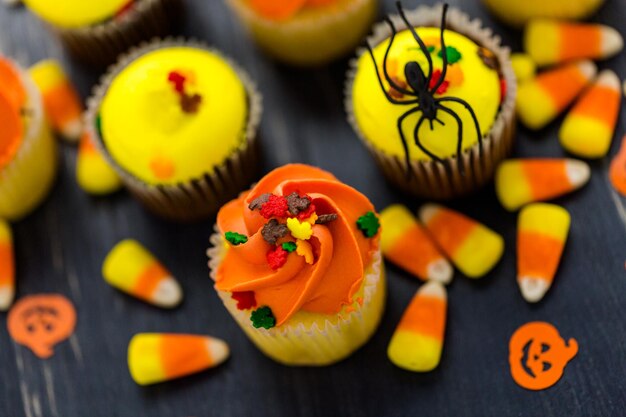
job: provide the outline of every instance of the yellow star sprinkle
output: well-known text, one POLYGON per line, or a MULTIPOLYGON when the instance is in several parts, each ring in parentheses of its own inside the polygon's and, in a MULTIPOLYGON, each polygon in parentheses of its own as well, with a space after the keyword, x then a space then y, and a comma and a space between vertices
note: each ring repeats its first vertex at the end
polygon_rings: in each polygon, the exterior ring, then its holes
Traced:
POLYGON ((312 233, 312 229, 311 224, 306 221, 301 223, 297 218, 287 218, 287 226, 291 233, 294 238, 303 240, 307 240, 311 237, 312 233))
POLYGON ((318 217, 319 216, 315 213, 313 213, 310 217, 304 220, 306 222, 310 223, 312 226, 317 221, 318 217))
POLYGON ((311 245, 308 241, 298 239, 296 243, 297 246, 296 251, 297 254, 304 257, 307 264, 312 264, 314 259, 313 254, 313 250, 311 245))

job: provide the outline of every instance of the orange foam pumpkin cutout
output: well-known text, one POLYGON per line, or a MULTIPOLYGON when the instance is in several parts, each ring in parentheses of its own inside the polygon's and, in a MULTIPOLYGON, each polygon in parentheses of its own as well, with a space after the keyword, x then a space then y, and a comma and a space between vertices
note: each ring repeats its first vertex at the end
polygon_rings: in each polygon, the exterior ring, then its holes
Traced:
POLYGON ((24 297, 17 302, 10 311, 8 317, 8 329, 11 336, 17 343, 27 346, 38 357, 44 359, 51 357, 54 353, 53 346, 67 339, 73 333, 76 322, 76 310, 70 301, 62 295, 52 294, 42 294, 24 297))
POLYGON ((624 196, 626 196, 626 134, 622 140, 622 143, 620 149, 616 156, 612 160, 609 171, 609 178, 613 186, 618 192, 624 196))
POLYGON ((562 377, 566 364, 578 353, 578 342, 571 337, 566 343, 553 325, 545 322, 529 322, 516 330, 509 341, 509 362, 512 376, 516 383, 524 388, 531 390, 540 390, 548 388, 556 383, 562 377))

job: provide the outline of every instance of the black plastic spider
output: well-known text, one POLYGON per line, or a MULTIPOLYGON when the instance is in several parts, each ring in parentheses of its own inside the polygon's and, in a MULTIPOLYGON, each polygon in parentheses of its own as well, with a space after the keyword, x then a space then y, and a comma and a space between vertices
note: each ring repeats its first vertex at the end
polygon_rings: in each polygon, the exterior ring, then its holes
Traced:
POLYGON ((466 101, 456 97, 447 96, 437 98, 433 96, 445 80, 448 62, 444 37, 448 4, 444 4, 443 8, 440 37, 443 65, 440 77, 430 87, 433 74, 433 62, 427 47, 407 18, 405 14, 400 1, 397 1, 396 6, 401 17, 418 44, 428 63, 428 75, 426 76, 417 61, 409 61, 404 68, 406 83, 410 89, 402 87, 390 77, 387 71, 387 58, 397 32, 395 26, 390 18, 385 19, 391 28, 392 34, 384 56, 382 68, 383 75, 390 86, 399 93, 414 98, 409 100, 399 100, 393 97, 385 88, 381 78, 371 45, 365 42, 375 66, 376 73, 380 86, 389 102, 399 105, 415 105, 398 118, 397 126, 405 153, 407 168, 407 176, 411 177, 409 149, 402 128, 403 121, 409 116, 418 112, 422 113, 414 129, 414 142, 422 151, 432 159, 440 163, 444 163, 444 161, 424 147, 419 138, 419 130, 423 122, 427 120, 433 131, 433 121, 445 125, 437 116, 439 111, 445 112, 454 118, 458 126, 457 158, 460 172, 464 175, 464 168, 461 158, 462 148, 463 122, 456 112, 441 103, 454 102, 463 105, 469 112, 475 125, 478 137, 479 150, 482 154, 482 135, 478 120, 471 106, 466 101))

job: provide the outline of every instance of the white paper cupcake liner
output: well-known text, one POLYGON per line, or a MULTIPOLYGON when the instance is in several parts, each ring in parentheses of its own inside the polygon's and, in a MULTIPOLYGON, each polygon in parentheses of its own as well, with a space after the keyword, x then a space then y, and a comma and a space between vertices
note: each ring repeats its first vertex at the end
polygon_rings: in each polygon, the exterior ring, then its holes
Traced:
POLYGON ((22 142, 13 160, 6 166, 0 170, 0 217, 10 220, 17 220, 35 209, 45 198, 48 194, 54 181, 58 165, 57 144, 46 122, 41 95, 33 81, 20 70, 21 80, 27 92, 28 100, 27 108, 28 116, 28 125, 22 142))
POLYGON ((96 66, 105 66, 114 62, 119 55, 140 42, 159 36, 166 36, 170 34, 176 21, 180 16, 183 5, 183 0, 136 0, 132 9, 117 19, 110 19, 102 23, 76 28, 62 28, 53 26, 53 30, 57 33, 73 55, 86 63, 96 66))
MULTIPOLYGON (((345 87, 345 107, 348 120, 359 137, 369 150, 387 179, 404 191, 424 198, 443 200, 468 194, 483 186, 492 179, 497 165, 510 154, 515 136, 515 100, 517 92, 517 82, 509 59, 510 49, 502 46, 500 36, 493 34, 491 29, 483 27, 479 19, 472 19, 466 14, 455 8, 449 8, 447 16, 447 28, 464 35, 495 54, 500 64, 500 70, 507 86, 507 92, 491 129, 483 139, 481 152, 478 143, 466 150, 459 156, 454 156, 444 159, 444 164, 433 161, 425 161, 411 160, 409 168, 413 176, 407 179, 407 166, 404 158, 389 155, 374 146, 365 136, 358 125, 354 112, 352 91, 354 79, 358 68, 358 58, 368 51, 364 48, 357 49, 357 57, 351 60, 345 87), (459 166, 458 157, 460 157, 465 172, 462 176, 459 166)), ((408 20, 415 27, 440 27, 443 5, 423 6, 405 12, 408 20)), ((386 22, 375 24, 372 34, 366 40, 374 47, 390 37, 392 32, 386 22)), ((399 15, 390 15, 393 22, 400 30, 406 26, 399 15)))
MULTIPOLYGON (((267 356, 282 364, 296 366, 320 366, 332 364, 348 356, 368 341, 378 326, 383 311, 386 292, 384 270, 380 250, 377 249, 368 267, 362 284, 363 292, 363 304, 356 304, 355 310, 342 316, 336 323, 327 319, 321 326, 316 323, 308 327, 292 318, 283 325, 269 329, 254 328, 250 320, 250 311, 237 310, 236 301, 232 299, 230 292, 216 290, 228 311, 253 343, 267 356)), ((211 278, 215 281, 216 272, 223 258, 225 247, 224 237, 215 226, 216 232, 210 238, 211 248, 207 250, 211 278)))
POLYGON ((261 95, 252 79, 235 63, 220 52, 194 40, 187 40, 180 38, 168 38, 162 40, 158 38, 133 49, 119 59, 102 78, 88 99, 85 124, 97 147, 120 176, 126 187, 151 211, 161 216, 175 220, 186 221, 198 220, 215 214, 222 204, 235 197, 242 190, 248 187, 255 177, 258 153, 256 136, 263 108, 261 95), (214 167, 212 173, 209 168, 203 176, 189 181, 173 185, 150 185, 137 178, 118 165, 109 153, 95 125, 102 101, 112 81, 128 64, 144 54, 160 49, 181 46, 205 49, 221 57, 236 71, 246 90, 248 105, 248 115, 246 128, 242 135, 242 142, 224 162, 214 167))

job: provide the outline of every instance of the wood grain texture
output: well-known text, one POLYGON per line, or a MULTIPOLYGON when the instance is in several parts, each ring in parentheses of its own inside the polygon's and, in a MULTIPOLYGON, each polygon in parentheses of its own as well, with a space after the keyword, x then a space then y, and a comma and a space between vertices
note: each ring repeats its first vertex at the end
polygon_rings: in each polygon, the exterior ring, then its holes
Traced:
MULTIPOLYGON (((626 316, 626 203, 609 187, 606 160, 594 163, 590 184, 581 191, 556 201, 569 209, 573 219, 572 230, 555 284, 542 302, 532 307, 521 298, 515 279, 516 215, 504 211, 497 202, 492 187, 450 205, 489 225, 505 237, 508 250, 499 265, 484 279, 472 282, 458 274, 449 289, 449 316, 442 362, 438 370, 421 376, 395 368, 386 358, 386 347, 396 324, 419 283, 394 267, 388 266, 389 290, 388 305, 379 330, 370 343, 342 363, 324 369, 286 368, 265 358, 251 345, 222 306, 209 281, 205 253, 214 219, 191 225, 170 224, 147 213, 124 191, 108 198, 90 198, 79 189, 74 178, 76 149, 63 145, 62 167, 51 197, 34 214, 14 225, 18 274, 18 295, 53 292, 65 294, 78 308, 77 332, 69 341, 57 346, 55 356, 44 362, 10 340, 5 325, 0 326, 0 417, 220 416, 462 416, 617 416, 626 410, 626 330, 623 323, 626 316), (126 347, 133 334, 147 331, 206 333, 225 339, 232 347, 232 358, 220 368, 174 382, 143 388, 132 383, 126 365, 126 347), (162 311, 125 296, 108 286, 101 277, 100 267, 108 250, 120 239, 135 237, 160 257, 185 287, 185 303, 175 311, 162 311), (556 386, 543 392, 529 392, 515 385, 508 370, 508 339, 518 326, 533 319, 553 322, 563 336, 577 338, 581 350, 556 386)), ((346 60, 315 70, 295 70, 275 63, 256 49, 220 0, 189 0, 182 34, 207 41, 238 61, 257 80, 265 98, 265 112, 261 127, 265 171, 293 160, 319 165, 368 195, 379 209, 398 201, 415 210, 422 201, 406 197, 386 184, 344 117, 342 95, 346 60)), ((24 9, 1 9, 0 14, 0 50, 27 66, 47 56, 63 60, 84 98, 100 74, 71 61, 46 28, 24 9)), ((564 156, 556 137, 560 120, 537 134, 520 129, 514 153, 519 156, 564 156)), ((522 36, 493 20, 476 0, 457 0, 450 3, 483 20, 518 51, 522 36)), ((613 25, 626 37, 626 1, 610 0, 593 20, 613 25)), ((599 65, 615 69, 622 78, 626 77, 626 54, 599 65)), ((617 130, 618 139, 626 133, 626 110, 623 106, 617 130)), ((382 1, 381 14, 393 10, 393 0, 382 1)), ((615 139, 611 154, 615 154, 620 141, 615 139)))

